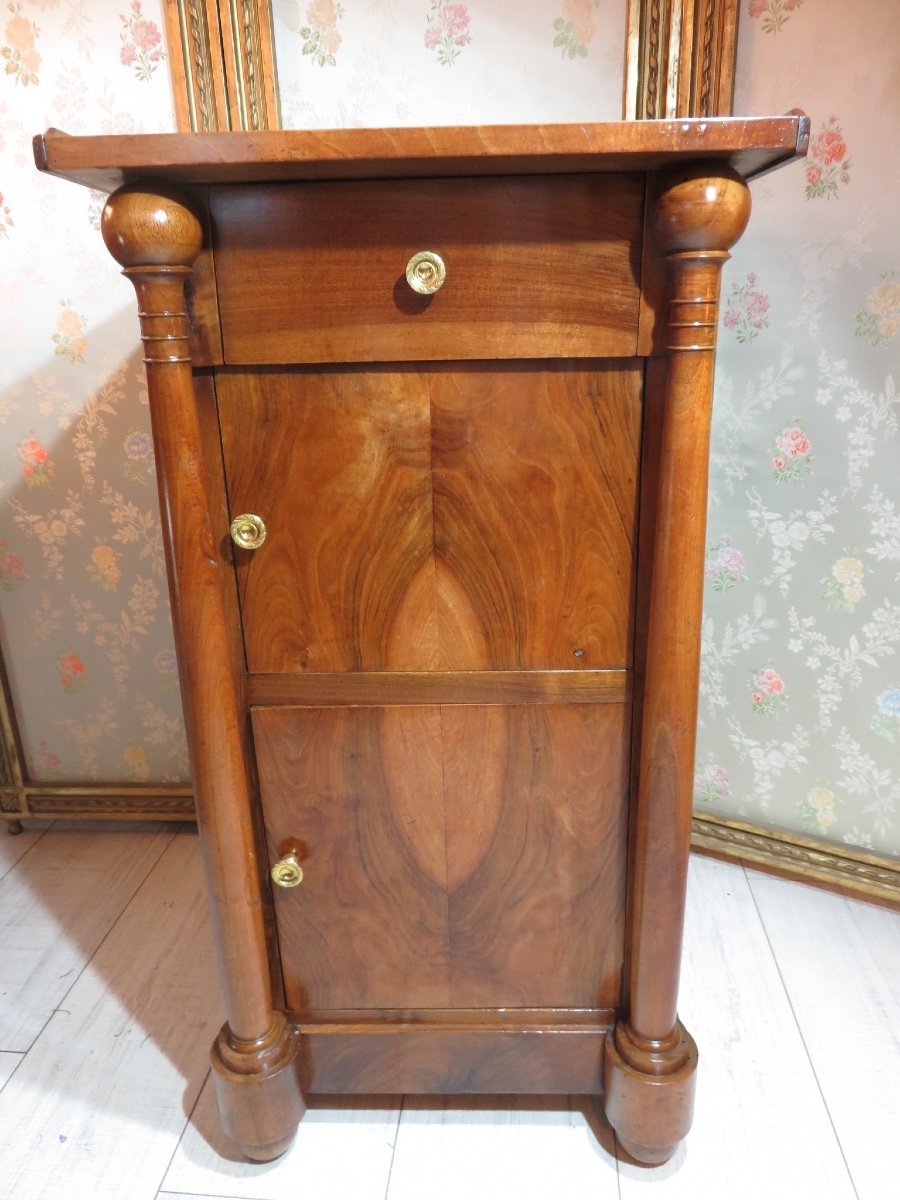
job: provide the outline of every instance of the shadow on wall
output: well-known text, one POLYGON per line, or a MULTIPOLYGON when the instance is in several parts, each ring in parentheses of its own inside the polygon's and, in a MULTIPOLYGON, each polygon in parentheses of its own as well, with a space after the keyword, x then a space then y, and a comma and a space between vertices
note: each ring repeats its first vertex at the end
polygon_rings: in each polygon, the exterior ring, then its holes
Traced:
POLYGON ((0 406, 16 415, 6 423, 7 480, 0 525, 0 583, 2 587, 2 643, 31 781, 182 784, 189 778, 171 627, 142 354, 136 339, 134 310, 129 306, 86 332, 82 315, 65 307, 56 319, 54 356, 0 396, 0 406), (100 362, 100 383, 88 389, 88 373, 65 373, 89 355, 100 362), (52 438, 48 418, 59 422, 52 438))

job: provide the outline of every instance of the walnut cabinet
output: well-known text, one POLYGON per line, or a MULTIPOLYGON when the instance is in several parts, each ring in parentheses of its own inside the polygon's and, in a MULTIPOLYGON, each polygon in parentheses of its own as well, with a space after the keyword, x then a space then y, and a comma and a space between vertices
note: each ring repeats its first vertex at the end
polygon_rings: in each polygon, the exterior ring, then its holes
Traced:
POLYGON ((111 193, 102 219, 105 242, 136 288, 149 389, 179 666, 227 1020, 212 1051, 224 1127, 251 1158, 268 1159, 286 1149, 311 1093, 577 1093, 596 1095, 625 1148, 642 1162, 664 1161, 689 1128, 697 1051, 676 1010, 691 801, 709 422, 720 269, 750 216, 746 179, 803 153, 808 121, 787 117, 548 127, 70 138, 52 131, 35 142, 40 168, 111 193))

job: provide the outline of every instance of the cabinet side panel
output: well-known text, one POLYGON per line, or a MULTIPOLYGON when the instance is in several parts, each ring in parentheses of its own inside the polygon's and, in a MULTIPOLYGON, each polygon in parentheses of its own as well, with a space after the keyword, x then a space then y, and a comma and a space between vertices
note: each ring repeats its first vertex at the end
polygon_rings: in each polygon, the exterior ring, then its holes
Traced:
POLYGON ((625 667, 631 659, 637 487, 642 379, 639 364, 563 361, 548 364, 510 363, 501 371, 482 365, 435 371, 431 376, 436 564, 438 580, 441 666, 453 670, 580 669, 625 667))
POLYGON ((417 371, 327 369, 284 372, 220 372, 217 386, 231 513, 252 512, 262 517, 268 530, 265 544, 255 551, 237 551, 236 559, 248 669, 252 672, 387 670, 427 670, 438 666, 430 466, 430 436, 427 382, 417 371))
POLYGON ((629 704, 554 706, 443 706, 442 711, 453 1006, 457 1008, 554 1006, 591 1008, 619 1003, 624 930, 629 704))
POLYGON ((304 871, 303 883, 291 890, 275 889, 275 906, 288 1006, 294 1010, 419 1007, 448 1007, 448 937, 442 775, 439 708, 438 707, 253 709, 253 724, 270 861, 295 849, 304 871))

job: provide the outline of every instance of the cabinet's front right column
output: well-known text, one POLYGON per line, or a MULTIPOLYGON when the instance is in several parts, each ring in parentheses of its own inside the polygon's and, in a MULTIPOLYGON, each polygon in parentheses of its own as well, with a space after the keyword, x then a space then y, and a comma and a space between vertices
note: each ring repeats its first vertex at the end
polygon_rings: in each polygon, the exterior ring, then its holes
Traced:
POLYGON ((649 580, 644 579, 647 608, 643 684, 637 729, 638 761, 632 842, 625 1003, 626 1017, 607 1040, 605 1071, 606 1113, 624 1149, 640 1162, 659 1163, 669 1158, 691 1125, 697 1050, 677 1017, 677 998, 691 820, 704 557, 709 435, 721 266, 746 226, 750 209, 749 192, 741 177, 719 162, 665 171, 657 181, 653 213, 657 239, 668 264, 667 366, 662 403, 647 414, 657 422, 658 470, 655 510, 641 515, 650 525, 649 580))

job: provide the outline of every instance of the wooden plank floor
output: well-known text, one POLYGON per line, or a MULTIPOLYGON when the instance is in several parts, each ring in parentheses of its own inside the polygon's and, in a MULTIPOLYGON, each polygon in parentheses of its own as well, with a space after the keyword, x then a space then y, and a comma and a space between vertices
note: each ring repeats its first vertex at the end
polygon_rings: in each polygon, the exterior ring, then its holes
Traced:
POLYGON ((216 975, 205 912, 196 834, 166 825, 98 829, 58 825, 10 838, 0 829, 0 1191, 1 1200, 184 1200, 203 1196, 247 1200, 448 1200, 514 1197, 518 1200, 631 1200, 653 1190, 654 1199, 885 1200, 900 1194, 893 1158, 900 1108, 900 915, 699 857, 691 866, 681 1011, 702 1049, 695 1128, 670 1164, 649 1171, 617 1158, 614 1136, 587 1100, 565 1097, 387 1101, 363 1098, 309 1110, 291 1152, 265 1167, 240 1160, 218 1129, 208 1077, 208 1047, 221 1020, 216 975))

